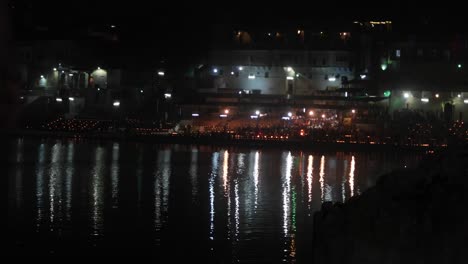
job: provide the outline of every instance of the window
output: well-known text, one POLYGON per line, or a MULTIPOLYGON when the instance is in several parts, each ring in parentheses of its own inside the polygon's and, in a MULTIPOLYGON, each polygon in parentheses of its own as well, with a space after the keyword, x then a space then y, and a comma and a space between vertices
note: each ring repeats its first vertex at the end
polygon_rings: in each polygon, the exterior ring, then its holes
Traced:
POLYGON ((397 49, 396 52, 396 56, 398 59, 401 55, 401 53, 400 49, 397 49))
POLYGON ((265 73, 264 77, 267 78, 269 78, 269 72, 265 72, 265 73))

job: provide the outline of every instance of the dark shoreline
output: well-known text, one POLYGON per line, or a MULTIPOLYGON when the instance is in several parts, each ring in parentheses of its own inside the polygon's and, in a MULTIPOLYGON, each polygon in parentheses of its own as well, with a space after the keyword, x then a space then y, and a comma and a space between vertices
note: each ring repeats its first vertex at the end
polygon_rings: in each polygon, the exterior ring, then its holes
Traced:
POLYGON ((273 148, 277 149, 306 150, 335 151, 342 151, 363 152, 367 151, 380 152, 392 151, 407 152, 418 152, 437 151, 441 149, 445 149, 444 147, 422 146, 408 146, 393 144, 373 144, 351 143, 317 142, 306 140, 295 139, 281 140, 234 139, 221 136, 202 135, 200 136, 174 135, 139 135, 108 133, 84 133, 56 132, 33 130, 13 130, 9 131, 0 131, 0 132, 5 137, 49 138, 62 139, 81 139, 103 141, 121 141, 142 142, 160 144, 206 145, 219 146, 230 146, 260 148, 273 148))

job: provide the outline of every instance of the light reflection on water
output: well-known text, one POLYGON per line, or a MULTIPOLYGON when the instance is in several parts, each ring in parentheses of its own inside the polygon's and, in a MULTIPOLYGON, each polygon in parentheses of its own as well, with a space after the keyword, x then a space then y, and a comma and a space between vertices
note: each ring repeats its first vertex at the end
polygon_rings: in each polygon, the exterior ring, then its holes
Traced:
POLYGON ((107 150, 100 146, 95 149, 94 161, 94 165, 91 171, 91 189, 92 193, 91 206, 91 216, 92 228, 93 230, 92 235, 97 236, 102 235, 104 226, 104 216, 103 212, 104 208, 104 187, 103 176, 106 162, 105 161, 105 151, 107 150))
MULTIPOLYGON (((11 230, 33 230, 31 237, 57 235, 58 242, 67 239, 63 244, 67 248, 90 246, 101 250, 129 244, 125 237, 112 236, 107 239, 108 234, 132 234, 149 239, 138 242, 144 252, 153 254, 152 247, 163 247, 183 230, 190 238, 191 244, 186 247, 196 249, 193 254, 202 258, 213 258, 221 262, 237 262, 261 260, 265 262, 294 262, 299 259, 307 259, 310 246, 299 237, 312 237, 310 233, 314 211, 320 207, 322 201, 345 201, 376 182, 381 168, 391 169, 405 166, 415 166, 421 157, 412 156, 354 153, 329 154, 271 150, 258 150, 229 148, 220 149, 207 147, 146 145, 125 143, 99 143, 67 141, 26 142, 32 151, 26 152, 24 141, 15 141, 13 159, 16 164, 9 171, 11 199, 11 219, 17 214, 34 216, 14 223, 11 230), (81 232, 97 239, 83 240, 73 235, 81 232), (108 216, 109 210, 115 213, 108 216), (132 222, 127 219, 140 219, 132 222), (67 236, 61 233, 68 230, 67 236)), ((183 239, 176 244, 189 243, 183 239)))

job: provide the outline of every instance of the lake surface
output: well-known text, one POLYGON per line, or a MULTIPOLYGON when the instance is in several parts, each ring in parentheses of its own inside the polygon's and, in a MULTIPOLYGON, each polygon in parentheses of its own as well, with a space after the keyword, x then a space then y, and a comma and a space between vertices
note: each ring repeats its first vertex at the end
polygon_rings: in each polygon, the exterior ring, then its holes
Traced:
POLYGON ((358 195, 375 183, 379 176, 396 168, 415 167, 423 156, 398 153, 362 153, 290 151, 285 150, 177 145, 156 145, 141 143, 43 139, 17 139, 10 143, 8 165, 2 174, 8 176, 8 249, 10 254, 25 255, 135 255, 152 255, 156 258, 170 258, 174 261, 188 257, 195 261, 201 260, 205 263, 310 263, 313 221, 313 213, 318 210, 324 201, 345 201, 352 196, 358 195))

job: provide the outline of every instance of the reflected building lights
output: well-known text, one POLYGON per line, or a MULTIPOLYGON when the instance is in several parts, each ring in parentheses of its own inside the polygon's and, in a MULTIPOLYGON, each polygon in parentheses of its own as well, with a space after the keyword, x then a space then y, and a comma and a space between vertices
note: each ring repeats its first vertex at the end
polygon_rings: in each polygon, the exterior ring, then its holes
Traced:
POLYGON ((52 149, 51 156, 51 163, 49 173, 49 208, 50 230, 53 231, 55 226, 56 216, 59 216, 59 222, 60 220, 60 214, 62 207, 62 167, 63 147, 61 143, 55 143, 52 149))
POLYGON ((214 217, 215 213, 214 208, 214 201, 215 197, 214 186, 215 180, 218 170, 218 166, 219 152, 214 152, 212 158, 212 170, 209 179, 209 184, 210 214, 210 231, 209 236, 210 240, 214 240, 214 217))
POLYGON ((354 189, 355 185, 354 181, 355 163, 355 158, 356 157, 352 156, 351 163, 350 167, 349 180, 350 193, 351 197, 354 196, 354 189))
POLYGON ((103 193, 104 189, 103 176, 104 169, 105 159, 104 160, 105 150, 101 147, 97 147, 95 151, 95 159, 94 166, 92 172, 92 180, 91 184, 92 194, 92 205, 91 203, 92 211, 93 235, 98 236, 102 234, 103 228, 103 210, 104 204, 103 193))
POLYGON ((324 178, 325 172, 324 174, 325 161, 325 157, 322 155, 320 162, 320 167, 319 178, 321 193, 321 200, 322 204, 324 202, 325 192, 325 187, 324 178))
POLYGON ((288 236, 290 231, 289 229, 290 227, 290 218, 291 214, 290 207, 290 195, 291 187, 290 188, 291 181, 291 173, 293 162, 293 158, 291 154, 291 152, 290 151, 287 155, 286 160, 286 164, 285 169, 283 172, 283 185, 282 183, 283 191, 282 195, 283 197, 283 229, 285 236, 288 236))
POLYGON ((227 150, 224 151, 223 160, 223 168, 222 172, 223 184, 225 195, 225 197, 227 197, 228 187, 228 166, 229 154, 227 150))
POLYGON ((70 142, 67 147, 66 171, 65 181, 66 203, 66 219, 69 220, 71 219, 72 196, 72 182, 74 171, 74 166, 73 162, 74 156, 74 143, 70 142))
POLYGON ((236 243, 238 240, 239 242, 239 224, 240 220, 239 211, 239 186, 238 179, 235 179, 234 184, 235 184, 234 188, 235 202, 235 216, 234 214, 235 220, 235 231, 234 233, 236 243))
POLYGON ((312 198, 312 190, 313 172, 313 156, 311 155, 309 155, 308 160, 307 174, 308 190, 308 208, 310 209, 312 198))
POLYGON ((169 189, 170 185, 171 165, 171 150, 169 149, 158 151, 155 173, 154 189, 155 207, 155 231, 160 231, 167 215, 168 209, 169 189))
POLYGON ((254 180, 254 199, 255 209, 257 209, 258 199, 258 193, 259 175, 259 151, 256 151, 255 155, 254 166, 253 176, 254 180))
POLYGON ((45 146, 43 142, 39 147, 38 156, 38 162, 36 170, 36 199, 37 215, 36 219, 37 225, 35 226, 39 229, 42 222, 44 215, 44 211, 43 213, 44 207, 44 173, 45 165, 44 167, 45 155, 45 146))
POLYGON ((167 214, 169 203, 169 195, 170 185, 171 165, 171 149, 166 149, 168 150, 163 151, 163 155, 164 159, 162 174, 162 186, 163 194, 162 192, 163 197, 162 202, 163 212, 167 214))
POLYGON ((111 174, 111 182, 112 194, 111 192, 112 198, 112 207, 114 208, 118 208, 119 185, 119 170, 120 170, 119 166, 120 144, 116 142, 114 142, 112 148, 112 153, 111 174))

